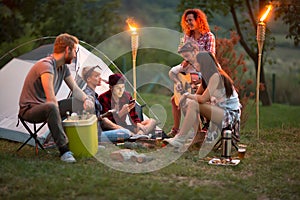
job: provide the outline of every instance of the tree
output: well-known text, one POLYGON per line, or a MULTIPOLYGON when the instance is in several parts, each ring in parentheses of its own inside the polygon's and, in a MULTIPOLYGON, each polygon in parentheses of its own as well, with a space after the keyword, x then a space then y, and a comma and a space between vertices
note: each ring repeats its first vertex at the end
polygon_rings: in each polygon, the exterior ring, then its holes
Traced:
POLYGON ((109 1, 105 0, 100 1, 88 0, 77 1, 69 0, 49 0, 47 1, 39 1, 38 5, 39 11, 31 21, 36 35, 57 35, 63 32, 68 32, 89 43, 93 43, 97 44, 112 35, 116 33, 120 32, 120 16, 116 13, 120 5, 120 1, 118 0, 109 1), (56 13, 54 14, 48 14, 50 13, 56 13))
POLYGON ((279 20, 280 19, 284 21, 284 23, 288 24, 289 28, 288 35, 287 33, 286 38, 289 38, 294 40, 294 45, 298 47, 300 40, 300 1, 296 0, 282 0, 281 2, 277 1, 273 1, 273 3, 277 8, 275 11, 275 20, 279 20))
MULTIPOLYGON (((233 0, 211 1, 182 0, 178 6, 178 12, 183 13, 184 10, 188 8, 193 8, 197 7, 202 9, 209 17, 214 17, 214 14, 217 13, 226 16, 230 14, 233 20, 236 32, 237 32, 240 38, 240 43, 249 57, 253 60, 256 73, 258 68, 258 53, 257 44, 255 40, 257 24, 257 16, 263 11, 265 6, 269 1, 263 0, 249 1, 251 0, 233 0)), ((294 38, 295 45, 299 45, 300 25, 299 15, 300 11, 299 8, 300 2, 296 0, 284 0, 280 2, 276 1, 271 2, 276 6, 276 13, 277 19, 282 18, 286 24, 290 25, 289 32, 286 37, 294 38), (292 14, 286 11, 290 11, 294 14, 292 14)), ((271 105, 271 101, 269 96, 265 79, 264 69, 262 63, 260 78, 262 87, 262 91, 260 93, 260 98, 263 105, 271 105)), ((266 40, 264 47, 266 49, 273 49, 274 45, 274 38, 270 37, 268 30, 266 40)))
POLYGON ((0 32, 1 43, 6 42, 11 42, 27 35, 33 36, 35 38, 45 36, 55 36, 61 33, 67 32, 76 36, 80 39, 90 43, 97 44, 110 36, 122 31, 121 18, 117 12, 120 6, 120 0, 100 0, 102 1, 86 0, 77 1, 69 0, 4 0, 0 2, 0 17, 1 21, 0 32))
POLYGON ((25 28, 26 24, 23 23, 24 18, 19 9, 21 5, 21 1, 16 1, 4 0, 0 2, 0 33, 1 43, 6 42, 13 42, 15 39, 20 37, 24 35, 25 28))

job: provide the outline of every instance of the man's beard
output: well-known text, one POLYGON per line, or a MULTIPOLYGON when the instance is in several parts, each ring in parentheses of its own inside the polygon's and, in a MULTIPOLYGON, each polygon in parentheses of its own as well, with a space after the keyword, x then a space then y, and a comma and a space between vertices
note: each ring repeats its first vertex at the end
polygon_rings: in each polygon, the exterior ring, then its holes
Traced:
POLYGON ((65 64, 71 64, 74 57, 72 55, 68 54, 65 59, 65 64))
POLYGON ((73 59, 74 58, 70 58, 69 55, 65 60, 65 64, 71 64, 73 59))

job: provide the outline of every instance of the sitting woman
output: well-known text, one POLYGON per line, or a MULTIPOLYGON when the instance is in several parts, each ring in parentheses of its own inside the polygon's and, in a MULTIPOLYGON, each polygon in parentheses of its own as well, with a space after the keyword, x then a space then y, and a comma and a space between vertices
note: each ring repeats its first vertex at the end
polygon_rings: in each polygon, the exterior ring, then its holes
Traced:
POLYGON ((83 90, 88 96, 94 100, 95 104, 95 113, 98 119, 98 137, 99 141, 104 142, 109 142, 107 141, 115 142, 127 140, 132 134, 129 130, 125 129, 109 120, 108 118, 101 115, 102 107, 102 106, 98 99, 98 95, 95 91, 96 87, 101 85, 101 70, 99 66, 93 66, 95 67, 86 66, 88 67, 84 67, 82 71, 82 75, 83 79, 87 84, 86 88, 83 90), (106 131, 101 130, 103 129, 104 127, 106 131))
MULTIPOLYGON (((186 93, 180 98, 180 106, 186 106, 186 114, 182 126, 178 135, 172 138, 164 140, 175 147, 182 147, 187 137, 189 131, 198 118, 197 117, 199 113, 203 116, 210 120, 213 125, 210 125, 207 135, 208 138, 212 138, 213 127, 217 127, 217 136, 220 135, 220 131, 224 128, 231 127, 238 121, 240 120, 240 105, 238 95, 233 85, 233 80, 219 67, 219 64, 214 56, 208 52, 200 52, 196 55, 188 54, 184 52, 180 54, 188 61, 191 62, 198 72, 201 72, 204 79, 207 84, 207 87, 201 95, 197 94, 192 94, 186 93), (196 59, 191 59, 191 57, 196 57, 196 59)), ((217 137, 213 137, 212 140, 216 141, 217 137)))
POLYGON ((120 74, 113 74, 109 76, 109 85, 110 89, 104 93, 99 96, 99 100, 102 104, 103 108, 102 113, 107 112, 112 109, 117 110, 109 118, 111 121, 119 125, 128 129, 137 134, 147 135, 153 131, 154 131, 156 124, 156 120, 150 118, 143 121, 141 121, 137 114, 135 110, 135 102, 132 98, 129 92, 125 91, 125 78, 120 74))

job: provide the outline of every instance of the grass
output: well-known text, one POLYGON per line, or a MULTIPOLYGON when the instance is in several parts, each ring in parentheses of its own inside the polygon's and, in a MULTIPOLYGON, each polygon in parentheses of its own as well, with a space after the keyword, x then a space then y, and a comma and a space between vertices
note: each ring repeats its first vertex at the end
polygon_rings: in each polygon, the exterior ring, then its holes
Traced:
MULTIPOLYGON (((7 199, 300 199, 300 181, 299 165, 300 157, 298 153, 300 149, 299 143, 300 139, 299 134, 300 130, 299 115, 300 107, 295 107, 275 104, 270 107, 261 107, 260 112, 261 125, 260 138, 256 138, 255 108, 249 107, 250 118, 242 131, 241 142, 247 145, 247 151, 245 159, 237 166, 228 166, 224 167, 207 165, 207 159, 200 159, 197 151, 190 151, 185 153, 174 162, 159 170, 148 173, 127 173, 113 169, 93 158, 80 158, 76 164, 67 164, 60 161, 56 149, 50 149, 48 154, 40 150, 40 155, 35 157, 33 147, 27 146, 17 153, 15 151, 20 144, 0 139, 0 199, 7 199)), ((151 94, 143 94, 149 107, 155 104, 161 104, 168 112, 168 116, 171 116, 170 112, 169 97, 151 94)), ((172 117, 167 117, 164 129, 168 130, 172 123, 172 117)), ((122 163, 131 167, 143 166, 147 164, 122 163)), ((207 156, 211 157, 220 155, 220 151, 212 152, 207 156)), ((232 156, 236 156, 235 150, 232 156)))

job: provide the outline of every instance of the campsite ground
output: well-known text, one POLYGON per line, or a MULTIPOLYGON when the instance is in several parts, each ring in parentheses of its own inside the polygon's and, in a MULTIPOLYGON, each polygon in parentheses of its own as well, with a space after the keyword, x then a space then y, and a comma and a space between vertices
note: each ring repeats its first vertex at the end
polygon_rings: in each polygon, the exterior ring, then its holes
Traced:
MULTIPOLYGON (((300 172, 299 158, 300 126, 299 119, 300 107, 274 104, 270 107, 260 107, 260 120, 261 128, 259 140, 256 135, 255 112, 254 107, 248 107, 250 116, 246 126, 242 129, 241 142, 247 145, 246 157, 238 166, 212 166, 207 164, 207 159, 199 159, 197 151, 186 152, 175 162, 157 171, 149 173, 136 174, 121 172, 108 167, 93 158, 87 159, 80 159, 74 164, 66 164, 61 162, 55 149, 49 150, 49 155, 41 150, 39 156, 35 157, 33 147, 27 146, 18 153, 14 152, 20 144, 0 139, 0 199, 7 199, 300 199, 300 172)), ((148 106, 159 103, 168 111, 167 116, 171 116, 169 101, 169 97, 150 94, 144 96, 148 106)), ((165 127, 167 131, 171 125, 172 118, 168 117, 165 127)), ((220 155, 219 151, 210 153, 209 157, 220 155)))

